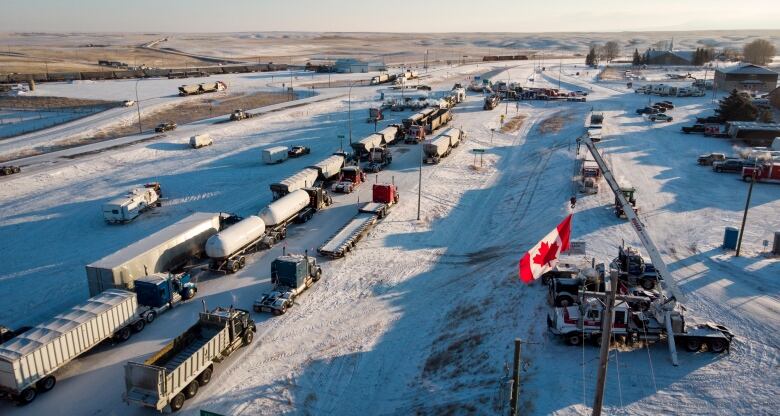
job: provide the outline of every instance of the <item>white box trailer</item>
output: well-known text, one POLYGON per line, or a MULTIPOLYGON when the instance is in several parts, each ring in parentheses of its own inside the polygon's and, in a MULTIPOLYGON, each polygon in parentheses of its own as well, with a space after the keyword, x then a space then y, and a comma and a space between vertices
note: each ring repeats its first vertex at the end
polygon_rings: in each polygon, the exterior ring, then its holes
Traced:
POLYGON ((314 165, 309 167, 310 169, 314 169, 318 171, 319 175, 319 179, 325 181, 329 180, 335 177, 340 173, 341 169, 344 165, 345 158, 340 155, 333 155, 314 165))
POLYGON ((53 373, 64 365, 97 345, 103 341, 113 337, 119 340, 125 340, 130 336, 131 328, 137 331, 143 328, 144 321, 137 315, 138 304, 135 293, 121 290, 107 290, 99 295, 22 333, 0 345, 0 396, 5 395, 23 404, 31 402, 37 395, 53 388, 56 383, 53 373))
POLYGON ((278 199, 299 189, 313 186, 319 175, 319 171, 314 168, 307 168, 277 183, 270 184, 270 188, 272 192, 274 200, 278 199))
POLYGON ((206 240, 221 230, 221 219, 225 214, 211 213, 195 213, 106 257, 86 266, 87 278, 90 296, 94 296, 107 289, 118 288, 132 289, 134 279, 148 275, 174 270, 186 264, 191 260, 202 256, 206 240))
POLYGON ((213 141, 209 134, 200 134, 191 137, 189 142, 191 147, 196 149, 199 148, 212 145, 213 141))
POLYGON ((269 164, 273 164, 280 163, 287 160, 289 148, 285 146, 276 146, 270 148, 264 149, 262 153, 262 159, 264 163, 269 164))

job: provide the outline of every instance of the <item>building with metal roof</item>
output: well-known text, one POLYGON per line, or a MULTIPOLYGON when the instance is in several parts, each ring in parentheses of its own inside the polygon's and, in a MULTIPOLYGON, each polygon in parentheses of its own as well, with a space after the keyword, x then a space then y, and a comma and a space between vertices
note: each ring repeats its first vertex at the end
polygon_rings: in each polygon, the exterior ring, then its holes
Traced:
POLYGON ((777 88, 778 78, 778 73, 766 67, 747 63, 739 65, 725 68, 717 68, 715 75, 715 83, 718 89, 723 91, 740 90, 746 90, 758 92, 768 92, 777 88))

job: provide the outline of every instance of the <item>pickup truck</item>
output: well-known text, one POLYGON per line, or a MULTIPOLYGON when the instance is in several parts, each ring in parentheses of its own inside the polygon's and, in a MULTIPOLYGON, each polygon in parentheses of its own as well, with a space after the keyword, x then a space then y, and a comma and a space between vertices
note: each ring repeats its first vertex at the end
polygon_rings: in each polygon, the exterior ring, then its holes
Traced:
POLYGON ((160 133, 174 130, 177 128, 177 124, 174 122, 166 122, 158 124, 155 128, 155 132, 160 133))
POLYGON ((718 172, 742 172, 742 169, 745 165, 744 161, 739 159, 728 159, 712 163, 712 167, 713 171, 718 172))
POLYGON ((636 114, 640 115, 647 114, 656 114, 660 112, 657 108, 651 107, 643 107, 645 108, 638 109, 636 110, 636 114))
POLYGON ((654 122, 659 121, 669 122, 673 121, 673 117, 670 116, 663 113, 658 113, 660 114, 654 114, 649 116, 649 120, 654 122))
POLYGON ((292 146, 288 151, 288 157, 293 158, 294 158, 308 154, 310 154, 311 151, 309 147, 303 146, 292 146))
POLYGON ((726 161, 726 155, 722 153, 708 153, 710 154, 705 154, 698 156, 697 163, 704 166, 712 165, 716 162, 726 161))
POLYGON ((19 166, 14 166, 8 165, 10 166, 0 166, 0 176, 6 176, 11 175, 17 173, 19 173, 21 170, 19 166))
POLYGON ((686 134, 695 133, 704 133, 706 127, 702 124, 695 124, 691 126, 685 126, 681 127, 681 131, 686 134))

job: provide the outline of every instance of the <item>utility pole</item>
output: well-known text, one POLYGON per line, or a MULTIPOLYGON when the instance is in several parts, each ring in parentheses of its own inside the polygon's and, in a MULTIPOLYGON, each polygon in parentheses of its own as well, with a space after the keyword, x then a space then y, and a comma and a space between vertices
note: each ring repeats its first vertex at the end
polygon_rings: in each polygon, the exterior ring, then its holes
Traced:
POLYGON ((514 347, 515 345, 514 354, 513 377, 512 390, 510 400, 510 416, 518 416, 518 411, 520 399, 519 400, 520 382, 521 356, 521 345, 522 341, 519 337, 514 340, 514 347))
POLYGON ((561 80, 562 62, 562 57, 559 57, 559 69, 558 86, 559 91, 561 87, 561 80))
POLYGON ((751 178, 750 184, 745 207, 738 240, 736 250, 735 256, 738 257, 740 256, 741 245, 745 226, 749 208, 752 192, 753 187, 755 180, 756 169, 754 168, 753 174, 751 178))
POLYGON ((611 337, 612 324, 614 319, 614 307, 618 282, 618 273, 615 269, 610 272, 610 293, 606 303, 606 308, 602 316, 602 333, 600 351, 600 360, 598 372, 598 377, 592 415, 597 416, 601 415, 608 362, 608 356, 611 337))
POLYGON ((138 94, 138 86, 140 79, 139 77, 136 82, 135 88, 136 98, 136 103, 138 119, 139 134, 142 134, 141 113, 140 112, 140 102, 138 94))
POLYGON ((421 186, 423 158, 423 147, 421 143, 419 147, 420 149, 419 174, 418 183, 418 197, 417 218, 418 222, 421 218, 421 186))

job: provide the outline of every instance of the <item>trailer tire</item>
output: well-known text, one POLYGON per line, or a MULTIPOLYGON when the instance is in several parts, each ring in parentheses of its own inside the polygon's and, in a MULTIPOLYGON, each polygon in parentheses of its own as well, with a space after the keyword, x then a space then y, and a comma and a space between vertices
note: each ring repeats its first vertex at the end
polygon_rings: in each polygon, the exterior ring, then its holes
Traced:
POLYGON ((197 380, 193 380, 184 390, 185 397, 186 399, 190 399, 194 397, 197 393, 199 389, 199 384, 197 380))
POLYGON ((56 384, 56 377, 49 375, 36 383, 36 389, 43 393, 49 391, 53 389, 56 384))
POLYGON ((24 406, 29 404, 34 401, 37 396, 36 390, 32 387, 28 387, 22 391, 19 395, 14 397, 14 398, 18 406, 24 406))
POLYGON ((244 256, 240 256, 238 259, 238 269, 242 269, 245 267, 246 261, 246 257, 244 256))
POLYGON ((648 290, 652 290, 655 286, 656 282, 650 279, 643 279, 641 283, 641 285, 644 289, 648 290))
POLYGON ((173 397, 173 398, 169 404, 172 412, 176 412, 180 410, 183 406, 186 399, 184 394, 180 392, 180 393, 173 397))
POLYGON ((147 324, 151 324, 156 318, 157 313, 154 311, 149 311, 145 316, 144 318, 147 324))
POLYGON ((570 296, 566 295, 559 295, 559 296, 555 298, 555 306, 562 307, 567 307, 573 305, 573 300, 570 296))
POLYGON ((254 332, 251 330, 249 330, 244 334, 243 339, 243 345, 246 346, 250 345, 252 343, 254 335, 254 332))
POLYGON ((213 372, 213 367, 209 366, 199 375, 197 379, 200 385, 204 386, 208 384, 211 380, 213 372))
POLYGON ((725 341, 721 339, 713 339, 707 343, 708 349, 710 352, 715 353, 720 353, 726 350, 727 345, 726 341, 725 341))
POLYGON ((702 344, 701 340, 700 340, 696 338, 690 338, 686 340, 684 345, 687 351, 692 352, 698 352, 701 348, 702 344))
POLYGON ((131 328, 128 326, 126 326, 121 329, 114 335, 114 339, 118 342, 124 342, 128 340, 130 338, 131 334, 131 328))
POLYGON ((145 325, 145 320, 143 319, 139 319, 138 321, 134 322, 131 326, 132 331, 136 333, 140 332, 144 329, 145 325))
POLYGON ((565 339, 568 344, 573 346, 577 346, 581 344, 582 343, 582 339, 579 333, 574 333, 566 335, 565 339))

